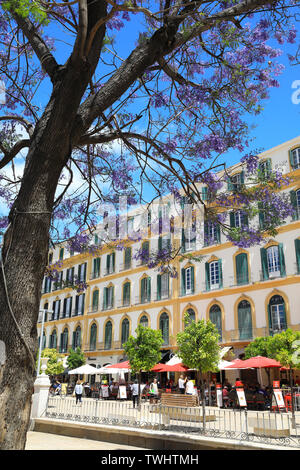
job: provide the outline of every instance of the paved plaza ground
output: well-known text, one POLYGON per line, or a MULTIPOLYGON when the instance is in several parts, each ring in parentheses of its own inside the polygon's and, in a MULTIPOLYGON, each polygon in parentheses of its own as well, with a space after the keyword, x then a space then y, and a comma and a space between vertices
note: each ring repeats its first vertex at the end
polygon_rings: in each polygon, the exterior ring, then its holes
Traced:
POLYGON ((125 445, 78 438, 58 435, 47 433, 30 431, 27 435, 27 440, 25 450, 106 450, 142 450, 141 448, 125 445))

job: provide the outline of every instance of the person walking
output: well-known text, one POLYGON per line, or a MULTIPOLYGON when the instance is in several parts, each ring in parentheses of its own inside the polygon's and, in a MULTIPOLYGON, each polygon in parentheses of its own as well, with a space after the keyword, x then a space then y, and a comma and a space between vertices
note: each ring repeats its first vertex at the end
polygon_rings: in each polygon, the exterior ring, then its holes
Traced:
POLYGON ((76 405, 79 401, 80 404, 82 404, 82 397, 83 389, 82 385, 79 380, 78 380, 75 387, 76 405))
POLYGON ((133 407, 134 409, 136 404, 138 408, 139 402, 139 389, 138 382, 136 379, 133 384, 131 385, 132 399, 133 403, 133 407))
POLYGON ((155 377, 154 379, 150 386, 150 403, 157 402, 158 398, 158 387, 157 380, 155 377))

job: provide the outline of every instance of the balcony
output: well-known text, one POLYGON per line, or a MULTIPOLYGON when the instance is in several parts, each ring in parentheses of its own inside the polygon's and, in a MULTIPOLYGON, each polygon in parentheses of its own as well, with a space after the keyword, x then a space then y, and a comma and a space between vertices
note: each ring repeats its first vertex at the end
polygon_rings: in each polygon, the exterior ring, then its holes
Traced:
POLYGON ((131 261, 126 263, 121 263, 119 267, 119 271, 122 272, 126 270, 130 270, 132 267, 132 263, 131 261))

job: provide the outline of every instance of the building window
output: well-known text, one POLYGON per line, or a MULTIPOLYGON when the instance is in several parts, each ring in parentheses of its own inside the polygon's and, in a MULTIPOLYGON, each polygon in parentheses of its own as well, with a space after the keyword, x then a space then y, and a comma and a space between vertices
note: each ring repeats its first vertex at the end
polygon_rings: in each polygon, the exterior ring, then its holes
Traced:
POLYGON ((51 289, 52 281, 50 277, 46 277, 44 281, 44 293, 50 293, 51 291, 51 289))
POLYGON ((104 288, 103 297, 103 308, 104 310, 108 309, 112 309, 114 305, 114 287, 112 286, 108 287, 106 287, 104 288))
POLYGON ((101 261, 100 257, 96 257, 98 258, 93 259, 93 266, 92 279, 96 279, 96 278, 100 277, 100 265, 101 261))
POLYGON ((127 247, 126 249, 125 247, 125 254, 124 256, 125 260, 124 265, 124 269, 126 269, 126 270, 131 268, 131 265, 132 251, 131 247, 127 247))
POLYGON ((85 294, 81 294, 76 296, 75 305, 75 314, 76 316, 81 315, 85 314, 84 313, 84 312, 85 294))
POLYGON ((244 182, 244 173, 243 171, 241 172, 236 174, 230 177, 228 183, 228 190, 231 191, 238 191, 242 189, 244 182))
POLYGON ((196 318, 195 311, 191 308, 189 308, 185 313, 184 324, 184 328, 190 324, 191 322, 196 320, 196 318))
POLYGON ((115 253, 110 253, 112 254, 108 254, 106 258, 106 274, 110 274, 114 272, 115 270, 115 253))
POLYGON ((151 302, 151 279, 150 277, 146 277, 141 280, 141 303, 151 302))
POLYGON ((231 212, 230 215, 230 226, 233 228, 238 228, 247 227, 248 225, 248 218, 247 214, 243 211, 240 210, 240 211, 231 212))
POLYGON ((64 256, 64 248, 61 248, 59 252, 59 260, 63 260, 64 256))
POLYGON ((99 303, 99 291, 98 289, 94 291, 93 290, 92 301, 92 310, 93 312, 97 312, 98 311, 99 303))
POLYGON ((72 349, 75 350, 77 348, 81 348, 81 328, 79 325, 73 333, 72 349))
POLYGON ((169 273, 162 273, 164 274, 157 275, 157 300, 165 299, 169 298, 169 273))
POLYGON ((78 280, 81 282, 85 282, 86 278, 86 271, 87 263, 84 263, 78 266, 78 280))
POLYGON ((129 306, 130 304, 130 290, 131 285, 130 282, 126 282, 123 286, 123 306, 129 306))
POLYGON ((223 284, 222 277, 222 261, 220 260, 216 260, 218 261, 214 261, 205 263, 206 283, 206 290, 210 290, 222 288, 223 284))
POLYGON ((66 286, 69 287, 67 286, 72 286, 74 281, 74 267, 72 268, 67 269, 66 274, 66 286))
POLYGON ((126 317, 122 322, 121 333, 121 342, 122 346, 126 343, 129 337, 129 321, 126 317))
POLYGON ((282 277, 286 275, 285 262, 283 247, 282 242, 278 245, 273 245, 266 249, 261 247, 261 256, 262 272, 262 276, 264 280, 268 280, 268 279, 280 276, 282 277))
POLYGON ((51 334, 49 340, 49 348, 52 349, 56 349, 57 345, 57 334, 56 329, 54 329, 51 334))
POLYGON ((218 331, 220 337, 220 341, 222 341, 222 316, 221 309, 218 305, 214 305, 210 308, 209 313, 209 318, 211 322, 215 325, 218 331))
POLYGON ((264 178, 262 179, 266 179, 269 178, 272 172, 272 163, 271 159, 265 159, 267 160, 260 161, 258 165, 258 176, 264 178))
POLYGON ((296 263, 297 271, 296 269, 297 274, 300 274, 300 239, 296 239, 294 242, 295 246, 296 262, 296 263))
POLYGON ((235 257, 236 273, 236 281, 237 285, 249 284, 248 260, 248 257, 246 253, 240 253, 235 257))
POLYGON ((141 264, 144 265, 148 263, 150 254, 150 248, 149 241, 146 241, 142 243, 141 250, 141 264))
POLYGON ((111 349, 112 345, 112 322, 110 321, 108 321, 105 326, 105 333, 104 348, 107 350, 111 349))
POLYGON ((251 307, 250 303, 246 300, 242 300, 238 305, 238 323, 239 335, 239 339, 243 340, 252 338, 252 320, 251 307))
POLYGON ((94 322, 91 327, 90 334, 90 348, 89 346, 90 351, 92 351, 96 350, 97 334, 97 326, 94 322))
POLYGON ((71 317, 72 307, 72 297, 69 297, 64 299, 63 309, 63 313, 62 317, 65 318, 69 318, 71 317))
POLYGON ((53 307, 52 305, 53 313, 52 320, 58 320, 60 315, 60 309, 61 301, 59 300, 57 300, 53 302, 53 307))
POLYGON ((213 245, 221 242, 220 234, 220 226, 215 222, 209 221, 205 221, 204 226, 204 245, 207 246, 213 245))
POLYGON ((290 151, 290 162, 293 169, 294 170, 300 168, 300 147, 297 148, 290 151))
POLYGON ((292 220, 298 220, 300 216, 300 189, 296 191, 291 191, 290 194, 291 206, 292 204, 293 208, 292 220))
POLYGON ((60 352, 62 353, 66 353, 68 348, 68 330, 66 327, 61 335, 60 346, 60 352))
POLYGON ((169 318, 168 314, 164 312, 164 313, 161 314, 159 323, 159 327, 161 331, 163 340, 163 345, 168 345, 169 343, 169 318))
POLYGON ((270 333, 275 334, 280 332, 286 330, 287 326, 286 315, 286 311, 284 299, 279 295, 274 295, 270 300, 268 307, 269 321, 270 333))
POLYGON ((143 315, 140 320, 140 325, 144 327, 148 327, 148 319, 146 315, 143 315))
POLYGON ((181 289, 182 295, 186 295, 193 294, 194 292, 195 281, 194 277, 194 268, 195 267, 192 266, 185 268, 184 267, 181 271, 182 275, 181 276, 181 289))

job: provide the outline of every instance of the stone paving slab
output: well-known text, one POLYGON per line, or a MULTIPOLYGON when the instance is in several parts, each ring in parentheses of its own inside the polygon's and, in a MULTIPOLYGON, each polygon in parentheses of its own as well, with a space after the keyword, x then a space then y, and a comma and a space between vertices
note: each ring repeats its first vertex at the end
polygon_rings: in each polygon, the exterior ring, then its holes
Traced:
POLYGON ((27 440, 25 450, 96 450, 142 450, 141 448, 127 445, 92 440, 72 437, 40 432, 30 431, 27 434, 27 440))

